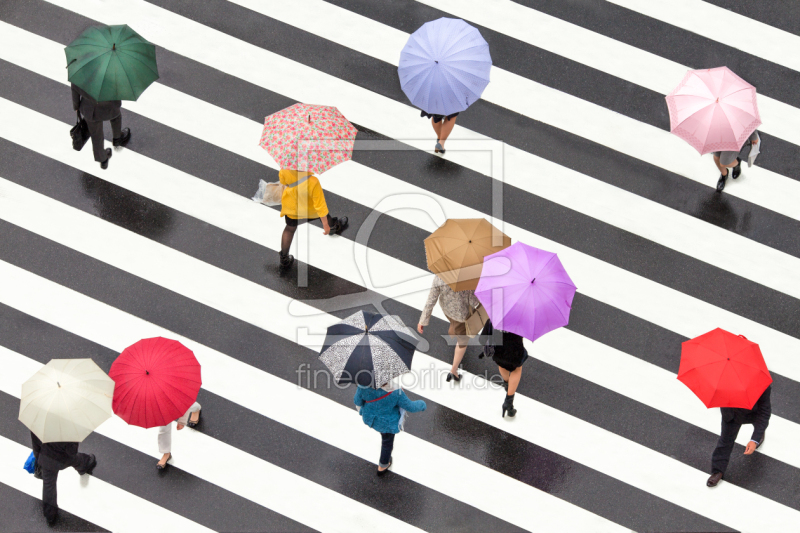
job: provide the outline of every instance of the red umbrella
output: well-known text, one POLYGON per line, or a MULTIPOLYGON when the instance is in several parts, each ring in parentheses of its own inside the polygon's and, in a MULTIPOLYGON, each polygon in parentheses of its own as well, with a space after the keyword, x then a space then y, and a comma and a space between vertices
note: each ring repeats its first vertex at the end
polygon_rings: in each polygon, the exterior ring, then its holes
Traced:
POLYGON ((742 335, 736 335, 718 328, 693 339, 683 342, 678 379, 693 391, 708 408, 717 407, 731 407, 751 409, 760 396, 772 382, 771 377, 758 345, 748 340, 742 335))
POLYGON ((166 425, 183 415, 196 399, 201 385, 201 373, 200 366, 192 351, 176 341, 160 337, 141 340, 125 349, 112 365, 109 374, 116 384, 112 404, 113 411, 129 424, 147 428, 166 425))

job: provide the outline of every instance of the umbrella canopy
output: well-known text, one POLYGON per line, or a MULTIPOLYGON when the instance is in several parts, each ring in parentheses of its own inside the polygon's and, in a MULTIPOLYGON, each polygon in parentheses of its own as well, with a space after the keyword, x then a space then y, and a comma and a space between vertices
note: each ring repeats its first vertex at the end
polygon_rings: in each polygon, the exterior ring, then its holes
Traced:
POLYGON ((508 247, 511 243, 511 239, 483 218, 474 219, 449 219, 424 241, 428 267, 430 271, 436 274, 455 291, 474 290, 477 286, 480 276, 484 257, 508 247))
POLYGON ((492 64, 488 43, 484 40, 479 31, 462 20, 444 17, 425 24, 411 35, 401 53, 398 71, 402 89, 413 105, 431 114, 449 115, 464 110, 479 99, 490 80, 490 72, 492 64))
POLYGON ((330 370, 338 384, 356 383, 377 388, 405 373, 409 372, 415 348, 415 338, 413 332, 405 326, 399 317, 391 315, 386 316, 360 311, 329 327, 319 359, 330 370))
POLYGON ((68 70, 68 79, 98 101, 127 100, 137 100, 147 87, 159 78, 154 46, 126 25, 90 27, 65 48, 68 70))
POLYGON ((576 288, 556 254, 518 242, 508 248, 485 258, 481 277, 475 293, 487 311, 495 328, 514 333, 532 341, 559 327, 567 325, 576 288))
POLYGON ((719 407, 730 407, 751 409, 772 381, 771 377, 758 345, 748 340, 743 335, 736 335, 719 328, 682 343, 681 360, 677 378, 693 391, 708 408, 719 407))
POLYGON ((44 366, 22 385, 19 420, 33 432, 43 443, 52 442, 81 442, 103 422, 112 416, 112 400, 115 384, 91 359, 53 359, 44 366))
POLYGON ((304 171, 320 174, 338 164, 351 159, 357 131, 336 107, 298 103, 266 117, 259 145, 265 149, 282 168, 304 171))
POLYGON ((670 116, 671 132, 685 140, 702 155, 714 151, 739 151, 747 139, 761 123, 756 100, 756 89, 731 71, 726 67, 689 71, 679 85, 666 98, 670 116))
POLYGON ((160 337, 141 340, 125 349, 112 365, 109 375, 116 383, 113 401, 113 411, 129 424, 146 428, 166 425, 183 415, 196 399, 201 385, 201 371, 200 366, 192 351, 176 341, 160 337))

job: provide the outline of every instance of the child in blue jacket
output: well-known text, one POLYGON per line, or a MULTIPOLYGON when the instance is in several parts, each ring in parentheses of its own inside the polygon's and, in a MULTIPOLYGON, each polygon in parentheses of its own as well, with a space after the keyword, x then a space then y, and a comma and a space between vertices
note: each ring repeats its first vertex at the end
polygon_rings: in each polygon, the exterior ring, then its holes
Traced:
POLYGON ((390 383, 379 389, 375 389, 359 385, 354 398, 354 402, 365 424, 379 432, 382 438, 381 452, 377 476, 383 476, 392 463, 391 453, 393 448, 394 438, 401 428, 401 409, 410 413, 424 411, 427 405, 423 400, 411 401, 401 389, 393 390, 390 383))

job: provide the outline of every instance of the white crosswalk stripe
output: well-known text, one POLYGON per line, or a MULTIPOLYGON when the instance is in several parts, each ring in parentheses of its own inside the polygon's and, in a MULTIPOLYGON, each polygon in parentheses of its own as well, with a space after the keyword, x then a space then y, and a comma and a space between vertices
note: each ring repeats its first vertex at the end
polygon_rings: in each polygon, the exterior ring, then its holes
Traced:
MULTIPOLYGON (((378 250, 365 233, 330 238, 306 224, 295 239, 295 253, 321 280, 355 287, 331 300, 315 300, 317 292, 253 281, 229 258, 199 258, 185 251, 185 241, 142 234, 68 197, 69 185, 53 183, 52 191, 21 178, 24 167, 73 169, 158 204, 188 228, 213 227, 223 249, 264 250, 264 257, 275 258, 284 221, 243 195, 181 169, 184 162, 165 163, 133 147, 116 152, 108 170, 100 171, 86 149, 76 153, 66 141, 69 125, 26 104, 33 97, 12 84, 0 82, 0 152, 26 158, 26 165, 0 165, 0 323, 6 309, 30 318, 0 333, 0 400, 19 398, 19 384, 42 365, 34 328, 46 327, 116 353, 139 338, 160 335, 180 340, 195 352, 203 367, 203 390, 322 445, 330 456, 374 463, 376 436, 337 395, 293 384, 293 375, 254 366, 242 356, 256 347, 223 350, 216 345, 213 320, 237 320, 237 328, 291 342, 287 361, 314 364, 326 327, 340 319, 322 310, 367 306, 371 297, 414 316, 422 307, 432 277, 404 249, 378 250), (79 279, 83 267, 110 274, 131 299, 125 280, 144 283, 173 307, 183 301, 209 312, 196 320, 208 330, 203 340, 162 323, 164 312, 108 303, 34 260, 33 243, 43 238, 55 261, 69 257, 79 279)), ((223 435, 189 431, 179 435, 174 467, 219 490, 228 506, 242 500, 318 531, 457 529, 452 517, 430 521, 430 511, 416 515, 389 502, 416 493, 459 508, 475 523, 537 531, 608 531, 731 528, 742 531, 790 530, 800 517, 800 506, 778 491, 737 473, 713 491, 705 487, 706 469, 685 446, 710 445, 719 429, 719 411, 706 409, 655 355, 666 346, 628 350, 625 343, 598 339, 585 325, 556 331, 526 346, 539 368, 562 372, 552 386, 569 383, 630 404, 628 413, 599 404, 597 419, 550 394, 546 402, 522 389, 514 401, 521 414, 511 421, 499 417, 498 390, 465 361, 464 382, 453 388, 424 382, 433 374, 439 382, 450 366, 437 338, 420 342, 407 388, 446 415, 413 415, 409 423, 423 429, 397 438, 393 473, 412 485, 357 486, 332 464, 329 485, 303 476, 292 463, 305 461, 302 448, 287 464, 241 448, 223 435), (557 458, 563 470, 590 473, 597 487, 561 490, 543 454, 557 458), (521 448, 523 469, 510 469, 492 455, 496 446, 521 448), (655 424, 658 419, 685 434, 671 434, 651 426, 660 444, 631 427, 655 424), (632 501, 666 510, 661 517, 630 507, 632 501), (437 437, 438 424, 464 425, 459 434, 451 428, 437 437), (618 490, 630 501, 613 501, 607 492, 618 490), (509 506, 509 495, 526 503, 509 506)), ((773 475, 792 480, 800 466, 795 449, 800 425, 779 385, 800 392, 800 332, 793 330, 794 316, 778 324, 765 309, 800 298, 799 260, 779 238, 760 241, 581 173, 458 125, 447 147, 450 164, 496 180, 500 166, 472 147, 501 150, 504 181, 532 198, 541 198, 680 254, 673 265, 659 266, 691 275, 697 261, 746 280, 749 294, 733 295, 721 306, 580 250, 499 218, 495 221, 512 239, 557 252, 585 298, 626 314, 631 329, 642 321, 673 339, 692 337, 719 326, 759 342, 776 381, 769 442, 752 459, 773 475), (746 301, 758 312, 734 312, 746 301)), ((242 39, 232 24, 222 31, 178 11, 170 0, 34 0, 101 23, 125 23, 167 50, 267 93, 297 101, 336 105, 351 121, 400 142, 415 153, 429 149, 430 127, 407 104, 242 39)), ((712 164, 666 131, 495 66, 484 99, 517 116, 540 122, 699 183, 710 184, 712 164)), ((422 4, 663 94, 684 74, 682 65, 509 0, 418 0, 422 4)), ((182 71, 174 65, 136 101, 123 106, 158 127, 169 127, 189 136, 188 147, 223 149, 228 157, 274 171, 278 166, 256 143, 262 124, 227 108, 170 86, 169 76, 182 71)), ((430 232, 446 218, 492 217, 474 204, 429 190, 364 160, 335 166, 322 180, 325 191, 384 216, 389 227, 430 232)), ((341 47, 339 54, 359 54, 395 66, 408 33, 353 10, 348 1, 216 0, 219 18, 243 7, 256 25, 269 18, 341 47)), ((211 530, 206 514, 184 519, 147 494, 65 471, 59 481, 60 507, 86 521, 114 531, 211 530), (137 510, 129 521, 123 507, 137 510)), ((739 50, 796 70, 798 56, 778 52, 799 37, 698 0, 671 0, 658 6, 634 0, 610 2, 716 41, 718 37, 702 17, 749 28, 757 44, 737 43, 739 50)), ((19 66, 34 86, 64 92, 63 45, 32 23, 22 29, 0 5, 0 78, 19 66)), ((800 219, 798 180, 756 165, 724 194, 769 213, 787 229, 800 219)), ((19 458, 0 465, 0 483, 38 499, 40 483, 19 468, 28 451, 11 437, 16 414, 2 407, 6 420, 0 426, 2 456, 19 458)), ((800 109, 759 94, 765 131, 799 146, 800 109)), ((113 417, 96 434, 136 453, 158 458, 153 430, 139 430, 113 417)), ((438 307, 434 312, 438 324, 448 323, 438 307)), ((670 341, 677 362, 680 345, 670 341)), ((736 442, 749 441, 746 428, 736 442)))

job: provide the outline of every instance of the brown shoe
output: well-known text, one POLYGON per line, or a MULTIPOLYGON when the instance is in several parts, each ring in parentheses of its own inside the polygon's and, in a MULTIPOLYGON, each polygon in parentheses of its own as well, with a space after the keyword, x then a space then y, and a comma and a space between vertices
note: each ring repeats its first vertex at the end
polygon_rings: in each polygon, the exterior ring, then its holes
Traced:
POLYGON ((715 472, 708 478, 707 482, 707 486, 712 488, 717 486, 719 482, 723 477, 723 473, 721 472, 715 472))

